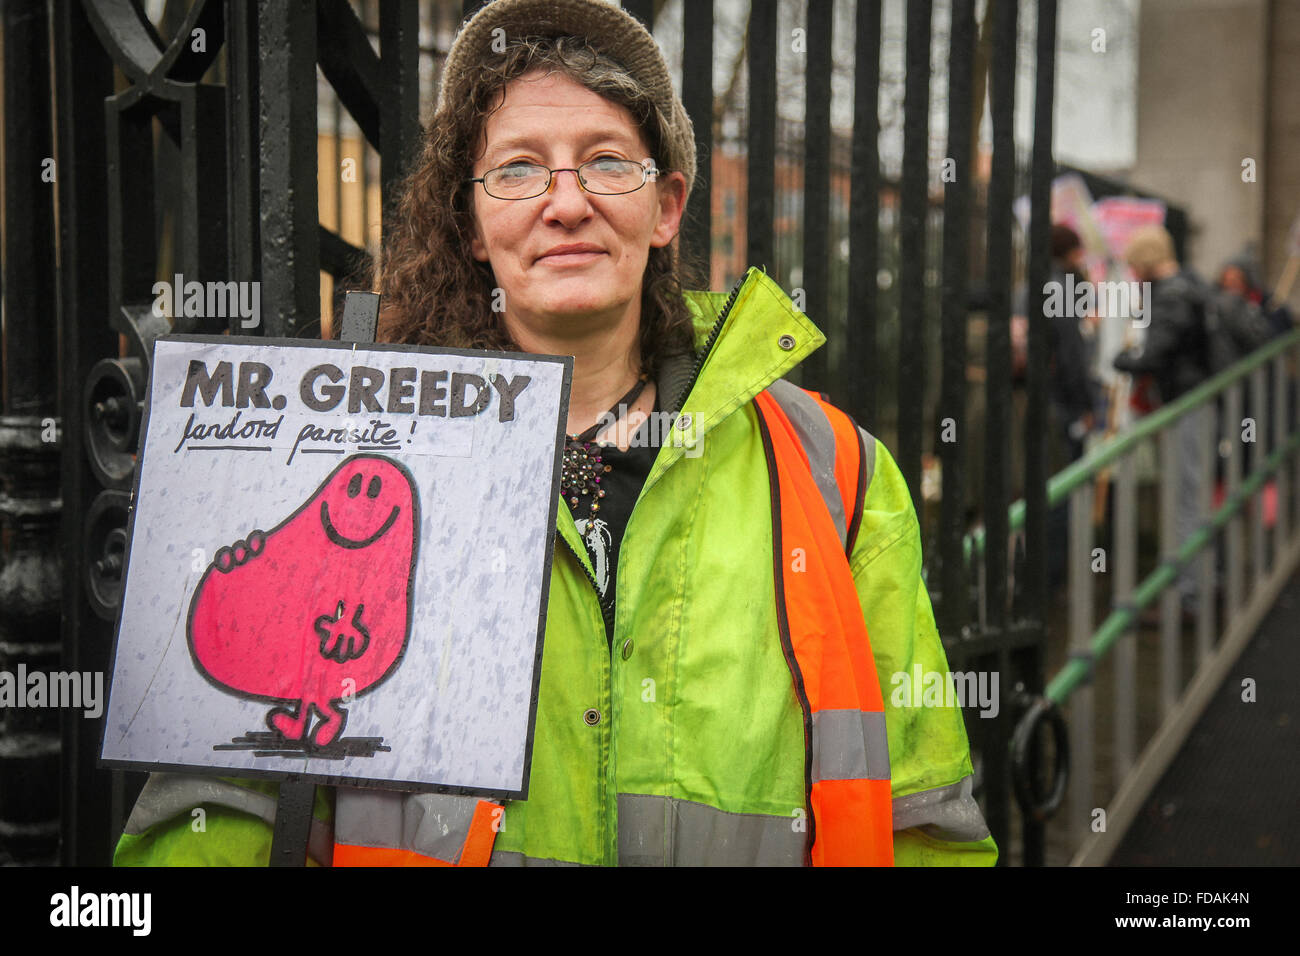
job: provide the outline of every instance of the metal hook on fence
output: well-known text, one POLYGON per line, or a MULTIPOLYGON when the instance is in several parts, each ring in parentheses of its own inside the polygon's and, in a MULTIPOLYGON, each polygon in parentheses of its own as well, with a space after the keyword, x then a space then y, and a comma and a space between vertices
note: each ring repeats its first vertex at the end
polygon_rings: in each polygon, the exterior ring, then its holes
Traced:
POLYGON ((1063 801, 1069 775, 1069 746, 1067 729, 1064 717, 1056 703, 1044 697, 1024 698, 1027 707, 1017 724, 1011 740, 1012 759, 1011 776, 1018 803, 1023 813, 1041 823, 1051 817, 1063 801), (1055 757, 1050 792, 1044 794, 1037 786, 1036 775, 1031 774, 1029 764, 1032 746, 1042 721, 1048 721, 1053 738, 1055 757))

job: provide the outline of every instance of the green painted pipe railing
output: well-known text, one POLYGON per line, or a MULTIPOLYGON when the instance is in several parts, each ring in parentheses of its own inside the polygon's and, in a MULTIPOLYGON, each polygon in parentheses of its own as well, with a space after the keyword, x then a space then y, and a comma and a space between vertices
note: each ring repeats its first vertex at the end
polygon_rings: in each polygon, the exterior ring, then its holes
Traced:
POLYGON ((1214 537, 1245 504, 1250 497, 1260 491, 1267 481, 1300 446, 1300 431, 1268 457, 1234 493, 1230 495, 1212 517, 1187 539, 1174 557, 1164 561, 1135 588, 1130 602, 1123 607, 1114 609, 1094 633, 1089 646, 1090 659, 1077 658, 1070 661, 1051 679, 1043 695, 1061 705, 1079 685, 1087 682, 1094 663, 1107 653, 1131 625, 1135 617, 1170 585, 1198 553, 1214 541, 1214 537))
MULTIPOLYGON (((1159 410, 1142 418, 1130 429, 1094 449, 1049 479, 1047 495, 1049 509, 1063 503, 1075 488, 1091 479, 1118 459, 1131 452, 1143 441, 1150 439, 1186 413, 1214 399, 1228 388, 1280 354, 1300 343, 1300 328, 1273 341, 1159 410)), ((963 543, 964 557, 968 565, 973 555, 983 555, 984 530, 978 529, 965 536, 963 543)), ((1025 517, 1025 503, 1022 498, 1009 506, 1009 532, 1013 534, 1023 528, 1025 517)))

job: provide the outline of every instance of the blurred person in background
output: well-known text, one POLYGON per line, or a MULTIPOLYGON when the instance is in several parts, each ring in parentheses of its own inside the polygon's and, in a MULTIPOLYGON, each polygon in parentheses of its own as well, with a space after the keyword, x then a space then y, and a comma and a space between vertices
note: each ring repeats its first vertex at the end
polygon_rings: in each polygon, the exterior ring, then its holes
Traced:
MULTIPOLYGON (((1124 256, 1138 281, 1149 284, 1149 301, 1145 302, 1147 324, 1145 342, 1119 353, 1112 364, 1121 372, 1153 375, 1163 403, 1170 404, 1211 377, 1209 340, 1206 317, 1211 295, 1204 282, 1178 262, 1171 235, 1163 226, 1148 226, 1135 231, 1124 256)), ((1180 546, 1196 529, 1201 519, 1200 501, 1208 476, 1202 466, 1203 450, 1214 407, 1203 405, 1181 416, 1176 423, 1176 463, 1162 463, 1163 467, 1177 467, 1176 502, 1176 546, 1180 546)), ((1185 621, 1194 614, 1198 587, 1193 570, 1187 569, 1180 575, 1178 584, 1185 621)))
MULTIPOLYGON (((1052 419, 1049 457, 1052 473, 1058 472, 1084 455, 1086 437, 1094 427, 1097 398, 1097 385, 1089 369, 1088 352, 1080 326, 1092 317, 1076 315, 1073 308, 1046 310, 1050 363, 1049 395, 1052 419)), ((1083 246, 1078 234, 1068 226, 1054 223, 1050 232, 1051 272, 1048 288, 1070 289, 1069 277, 1073 276, 1073 288, 1088 280, 1083 246)), ((1067 548, 1049 548, 1048 583, 1053 590, 1065 582, 1067 548)), ((1050 540, 1068 541, 1068 504, 1063 503, 1049 512, 1048 531, 1050 540)), ((1075 296, 1062 293, 1059 300, 1072 304, 1075 296)))

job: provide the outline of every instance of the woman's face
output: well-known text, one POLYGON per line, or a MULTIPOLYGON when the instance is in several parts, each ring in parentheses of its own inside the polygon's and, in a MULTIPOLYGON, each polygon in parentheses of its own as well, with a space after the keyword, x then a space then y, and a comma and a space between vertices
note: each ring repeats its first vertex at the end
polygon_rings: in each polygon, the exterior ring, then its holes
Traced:
MULTIPOLYGON (((534 336, 577 338, 639 320, 641 286, 650 248, 666 246, 677 233, 685 198, 685 179, 681 173, 664 174, 635 192, 610 197, 584 192, 573 172, 555 173, 548 193, 526 200, 503 200, 487 195, 480 184, 474 184, 475 235, 470 247, 477 260, 490 263, 497 285, 503 290, 507 328, 521 345, 534 336)), ((485 122, 483 151, 474 164, 473 176, 512 162, 530 162, 553 168, 575 168, 597 157, 612 156, 639 162, 650 157, 644 137, 627 109, 589 90, 562 74, 536 71, 508 83, 502 104, 485 122)))

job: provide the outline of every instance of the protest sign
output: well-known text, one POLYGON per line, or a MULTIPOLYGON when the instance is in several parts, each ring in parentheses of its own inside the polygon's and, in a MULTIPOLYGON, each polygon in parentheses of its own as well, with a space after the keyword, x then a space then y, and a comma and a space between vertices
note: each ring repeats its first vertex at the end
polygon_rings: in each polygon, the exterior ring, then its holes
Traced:
POLYGON ((1166 206, 1162 201, 1128 196, 1113 196, 1100 199, 1093 205, 1092 214, 1104 237, 1111 257, 1117 261, 1124 262, 1128 246, 1135 232, 1143 227, 1164 225, 1166 215, 1166 206))
POLYGON ((441 788, 519 798, 525 796, 559 486, 559 468, 572 359, 475 351, 175 335, 156 342, 101 759, 108 765, 192 770, 416 789, 441 788))

